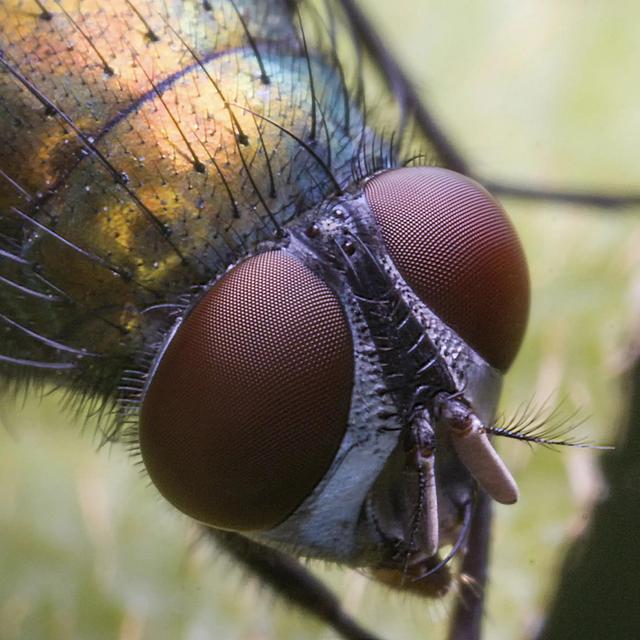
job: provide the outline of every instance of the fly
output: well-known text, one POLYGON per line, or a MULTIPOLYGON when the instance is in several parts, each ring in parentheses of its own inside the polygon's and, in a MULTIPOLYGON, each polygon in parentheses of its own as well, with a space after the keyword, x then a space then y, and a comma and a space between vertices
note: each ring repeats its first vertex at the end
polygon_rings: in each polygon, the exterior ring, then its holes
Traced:
MULTIPOLYGON (((423 110, 409 90, 387 111, 368 108, 361 75, 350 90, 339 37, 345 24, 373 34, 353 3, 344 2, 343 23, 288 3, 117 0, 106 6, 80 1, 9 0, 0 10, 0 285, 3 337, 0 359, 7 388, 54 382, 90 405, 100 399, 105 441, 125 441, 167 501, 202 525, 204 533, 281 594, 324 620, 345 638, 376 638, 348 617, 325 588, 291 558, 296 555, 352 565, 383 584, 426 597, 439 597, 461 584, 451 632, 472 623, 471 639, 478 637, 491 500, 511 505, 519 499, 516 482, 488 439, 491 433, 554 444, 553 435, 494 426, 501 381, 518 351, 526 327, 529 304, 529 276, 522 246, 501 205, 479 183, 461 174, 467 167, 428 124, 423 110)), ((366 54, 381 62, 381 76, 403 82, 400 70, 382 56, 378 39, 365 40, 366 54)))

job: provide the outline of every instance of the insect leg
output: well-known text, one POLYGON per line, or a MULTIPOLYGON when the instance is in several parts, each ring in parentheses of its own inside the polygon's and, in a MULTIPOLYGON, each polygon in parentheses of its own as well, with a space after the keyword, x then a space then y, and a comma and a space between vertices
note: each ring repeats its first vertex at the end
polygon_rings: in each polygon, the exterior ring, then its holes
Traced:
POLYGON ((491 498, 484 491, 480 491, 477 497, 466 552, 461 569, 461 578, 449 630, 448 640, 479 640, 482 636, 482 617, 484 609, 485 586, 487 579, 487 570, 489 559, 489 550, 491 530, 492 508, 491 498))
POLYGON ((365 630, 342 609, 335 595, 297 560, 291 556, 255 542, 236 533, 218 530, 206 529, 207 534, 237 561, 255 574, 278 594, 304 610, 319 618, 346 640, 380 640, 380 638, 365 630))
POLYGON ((640 206, 640 193, 636 191, 624 191, 612 189, 607 192, 568 188, 551 189, 532 185, 492 180, 476 171, 469 163, 460 148, 446 134, 439 120, 433 114, 402 67, 390 53, 383 40, 359 6, 357 0, 339 0, 338 4, 342 9, 355 37, 361 41, 366 51, 376 63, 387 85, 400 105, 404 116, 413 116, 418 127, 433 146, 446 167, 474 178, 483 184, 495 195, 535 201, 550 201, 592 207, 615 209, 622 209, 640 206))

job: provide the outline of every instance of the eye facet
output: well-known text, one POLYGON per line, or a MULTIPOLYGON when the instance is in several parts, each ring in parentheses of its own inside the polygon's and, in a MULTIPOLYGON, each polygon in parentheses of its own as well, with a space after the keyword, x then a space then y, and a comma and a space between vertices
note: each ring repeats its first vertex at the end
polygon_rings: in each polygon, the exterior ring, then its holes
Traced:
POLYGON ((443 168, 417 167, 389 171, 375 177, 365 186, 365 194, 392 260, 404 278, 423 302, 451 327, 491 365, 503 371, 509 368, 520 346, 526 326, 529 307, 529 276, 523 249, 514 228, 499 203, 481 185, 466 177, 443 168))
POLYGON ((220 528, 235 530, 257 530, 272 527, 284 520, 312 491, 331 464, 347 426, 353 378, 352 338, 338 299, 328 286, 302 264, 277 250, 251 257, 230 271, 212 287, 178 328, 157 366, 143 402, 140 423, 140 447, 144 463, 154 484, 173 505, 199 521, 220 528))

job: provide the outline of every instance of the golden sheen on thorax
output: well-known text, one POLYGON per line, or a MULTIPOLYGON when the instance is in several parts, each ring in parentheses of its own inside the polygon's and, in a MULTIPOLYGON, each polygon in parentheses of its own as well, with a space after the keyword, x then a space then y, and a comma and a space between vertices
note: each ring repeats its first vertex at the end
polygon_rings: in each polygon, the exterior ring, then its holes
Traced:
MULTIPOLYGON (((0 8, 4 32, 19 35, 5 50, 5 57, 20 60, 39 74, 37 91, 63 113, 72 126, 55 117, 42 118, 42 108, 34 110, 28 89, 16 90, 15 81, 8 73, 0 77, 0 88, 9 112, 20 112, 21 124, 0 154, 11 152, 11 164, 17 167, 15 178, 28 191, 37 191, 47 201, 39 220, 54 221, 56 233, 104 261, 99 265, 53 237, 44 236, 31 248, 33 259, 42 264, 65 292, 89 308, 111 309, 103 313, 115 324, 142 331, 145 320, 137 314, 161 292, 179 292, 206 281, 248 245, 269 236, 260 194, 264 194, 276 220, 289 218, 299 190, 297 173, 307 174, 310 196, 323 193, 322 179, 313 176, 307 155, 301 158, 296 136, 303 136, 312 100, 308 83, 298 81, 309 73, 306 59, 286 53, 264 55, 261 61, 269 72, 269 83, 260 82, 260 65, 246 41, 246 31, 230 3, 219 3, 203 15, 197 2, 171 2, 171 21, 152 3, 64 1, 54 20, 37 20, 32 0, 12 0, 0 8), (278 122, 281 128, 269 124, 265 118, 278 122), (204 42, 204 51, 194 52, 204 42)), ((76 341, 118 350, 123 336, 98 330, 85 318, 76 341)), ((329 91, 337 79, 320 67, 315 76, 318 91, 329 91)), ((289 31, 270 19, 263 37, 279 38, 289 31)), ((8 207, 18 201, 10 190, 3 201, 8 207)), ((255 20, 263 20, 266 5, 255 20)))

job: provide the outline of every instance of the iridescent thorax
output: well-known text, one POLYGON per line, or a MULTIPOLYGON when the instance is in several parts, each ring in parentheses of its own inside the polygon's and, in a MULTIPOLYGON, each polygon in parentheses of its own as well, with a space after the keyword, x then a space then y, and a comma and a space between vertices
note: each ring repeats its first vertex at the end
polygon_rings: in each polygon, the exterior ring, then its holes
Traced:
MULTIPOLYGON (((332 187, 325 173, 296 140, 308 136, 312 106, 307 58, 291 45, 292 31, 286 20, 266 4, 245 25, 263 39, 261 61, 269 80, 265 81, 242 24, 229 2, 216 3, 209 12, 198 2, 117 2, 64 1, 50 19, 42 19, 33 0, 12 0, 0 6, 0 36, 4 60, 25 82, 6 71, 0 75, 2 166, 11 166, 11 176, 29 195, 38 220, 97 259, 92 260, 56 238, 33 229, 25 252, 59 288, 83 307, 82 317, 71 318, 68 307, 42 321, 67 333, 73 346, 112 354, 141 348, 148 326, 143 310, 212 280, 228 266, 302 210, 322 200, 332 187)), ((345 182, 359 139, 345 133, 343 104, 335 99, 340 80, 332 69, 311 60, 316 95, 324 120, 313 149, 316 154, 332 157, 333 173, 345 182)), ((3 212, 13 206, 25 209, 24 197, 4 182, 0 194, 3 212)), ((357 111, 353 110, 352 132, 359 130, 357 111)))

